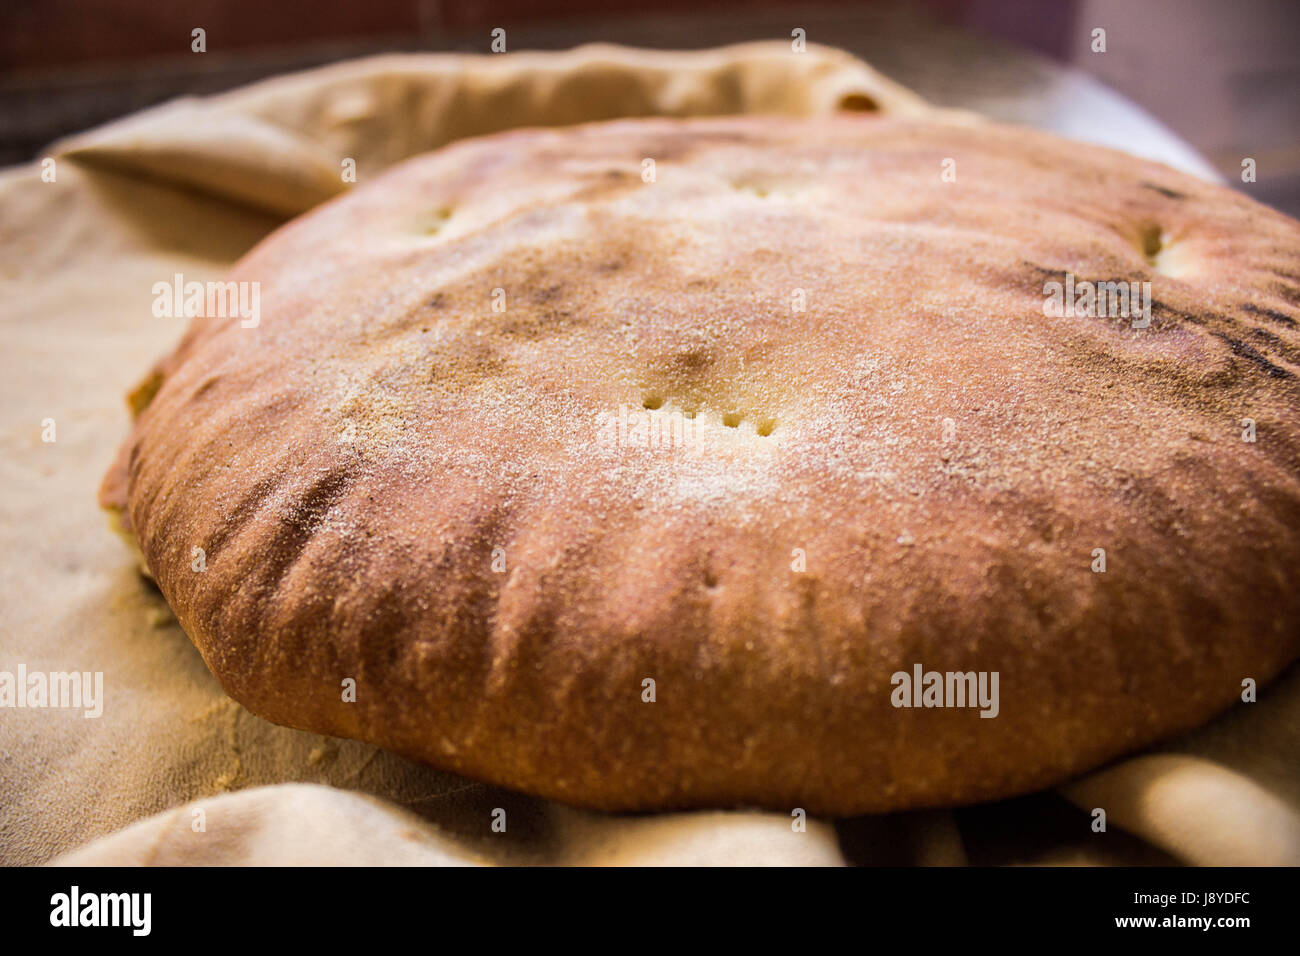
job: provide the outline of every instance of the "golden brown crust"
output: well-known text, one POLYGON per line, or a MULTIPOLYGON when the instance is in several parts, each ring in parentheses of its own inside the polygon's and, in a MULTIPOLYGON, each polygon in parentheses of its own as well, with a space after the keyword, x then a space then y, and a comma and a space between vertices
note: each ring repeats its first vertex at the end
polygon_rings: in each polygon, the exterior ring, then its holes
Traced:
POLYGON ((492 136, 426 155, 288 225, 239 262, 231 279, 261 282, 261 324, 197 319, 134 428, 104 503, 125 502, 149 569, 221 684, 248 708, 278 723, 367 740, 473 777, 603 809, 754 805, 843 814, 975 801, 1043 787, 1208 719, 1237 698, 1244 678, 1266 681, 1300 652, 1300 387, 1300 224, 1231 192, 1128 156, 1007 127, 962 128, 909 119, 639 120, 492 136), (1069 271, 1079 279, 1151 281, 1152 326, 1135 331, 1126 319, 1043 316, 1043 283, 1069 271), (1001 710, 893 708, 890 676, 918 664, 935 671, 998 671, 1001 710), (620 409, 691 429, 674 448, 646 448, 638 425, 619 433, 620 409), (355 704, 339 699, 347 677, 359 683, 355 704), (1242 418, 1254 419, 1258 441, 1242 442, 1242 418), (206 572, 192 571, 193 548, 205 549, 206 572), (655 182, 642 181, 642 159, 655 159, 655 182))

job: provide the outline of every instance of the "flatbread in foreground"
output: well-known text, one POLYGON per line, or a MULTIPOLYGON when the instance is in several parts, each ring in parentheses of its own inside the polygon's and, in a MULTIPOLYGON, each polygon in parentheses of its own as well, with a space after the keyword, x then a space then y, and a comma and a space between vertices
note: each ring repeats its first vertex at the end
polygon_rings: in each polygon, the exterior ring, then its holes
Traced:
POLYGON ((236 265, 230 281, 258 284, 258 321, 202 317, 134 395, 139 417, 101 491, 212 671, 235 699, 267 719, 316 732, 360 738, 468 776, 586 806, 613 809, 754 805, 839 815, 971 802, 1039 789, 1206 721, 1300 655, 1300 224, 1242 196, 1146 161, 1020 129, 845 115, 828 119, 650 119, 497 134, 416 158, 285 226, 236 265), (1116 315, 1087 305, 1080 290, 1099 283, 1150 307, 1116 315), (1053 310, 1053 282, 1079 297, 1053 310))

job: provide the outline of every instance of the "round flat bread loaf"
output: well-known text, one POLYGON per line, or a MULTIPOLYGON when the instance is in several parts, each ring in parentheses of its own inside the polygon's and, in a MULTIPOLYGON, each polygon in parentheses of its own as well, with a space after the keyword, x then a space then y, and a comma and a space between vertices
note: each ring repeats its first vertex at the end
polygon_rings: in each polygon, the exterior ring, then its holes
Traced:
POLYGON ((970 802, 1041 788, 1210 719, 1300 654, 1300 224, 1228 190, 1132 157, 1020 129, 846 115, 828 119, 635 120, 488 136, 416 158, 285 226, 239 262, 230 280, 259 284, 257 322, 208 315, 133 395, 138 420, 103 488, 179 620, 229 694, 266 719, 321 733, 364 739, 453 772, 581 805, 612 809, 755 805, 838 815, 970 802))

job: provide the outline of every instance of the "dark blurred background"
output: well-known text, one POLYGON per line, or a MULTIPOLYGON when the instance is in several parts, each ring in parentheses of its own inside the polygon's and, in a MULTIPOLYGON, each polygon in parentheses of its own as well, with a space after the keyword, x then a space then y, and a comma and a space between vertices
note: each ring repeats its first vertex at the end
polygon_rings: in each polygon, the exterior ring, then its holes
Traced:
POLYGON ((1068 111, 1078 90, 1095 80, 1124 94, 1201 153, 1229 182, 1239 186, 1241 158, 1254 157, 1260 170, 1251 195, 1300 217, 1300 0, 854 0, 822 0, 809 4, 760 0, 654 0, 624 7, 606 0, 169 0, 0 0, 0 166, 29 160, 54 139, 180 94, 217 92, 269 75, 377 51, 488 51, 492 28, 505 27, 510 49, 558 49, 597 40, 661 48, 691 48, 761 38, 788 38, 794 26, 806 29, 808 40, 844 47, 938 104, 975 108, 1005 121, 1032 122, 1048 110, 1068 111), (192 28, 207 30, 207 53, 190 52, 192 28), (1107 53, 1091 52, 1091 30, 1107 30, 1107 53))

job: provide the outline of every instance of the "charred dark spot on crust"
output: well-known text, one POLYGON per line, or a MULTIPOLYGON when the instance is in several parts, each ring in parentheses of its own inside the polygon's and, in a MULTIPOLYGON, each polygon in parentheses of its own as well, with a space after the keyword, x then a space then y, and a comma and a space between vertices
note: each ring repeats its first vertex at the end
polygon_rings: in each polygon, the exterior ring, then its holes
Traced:
POLYGON ((1241 306, 1242 310, 1253 314, 1271 319, 1293 328, 1297 326, 1296 320, 1278 311, 1254 305, 1255 304, 1247 303, 1241 306))
POLYGON ((446 307, 446 296, 440 292, 434 294, 428 299, 426 304, 428 308, 435 309, 441 309, 446 307))
POLYGON ((1256 349, 1246 343, 1220 332, 1212 332, 1213 335, 1227 343, 1235 354, 1247 359, 1266 371, 1270 377, 1287 379, 1293 377, 1292 373, 1274 364, 1256 349))
POLYGON ((597 266, 597 271, 603 273, 610 273, 622 270, 626 264, 621 260, 616 259, 603 262, 597 266))
POLYGON ((1143 182, 1141 185, 1145 188, 1150 189, 1168 198, 1176 200, 1181 200, 1187 198, 1185 194, 1148 182, 1143 182))

